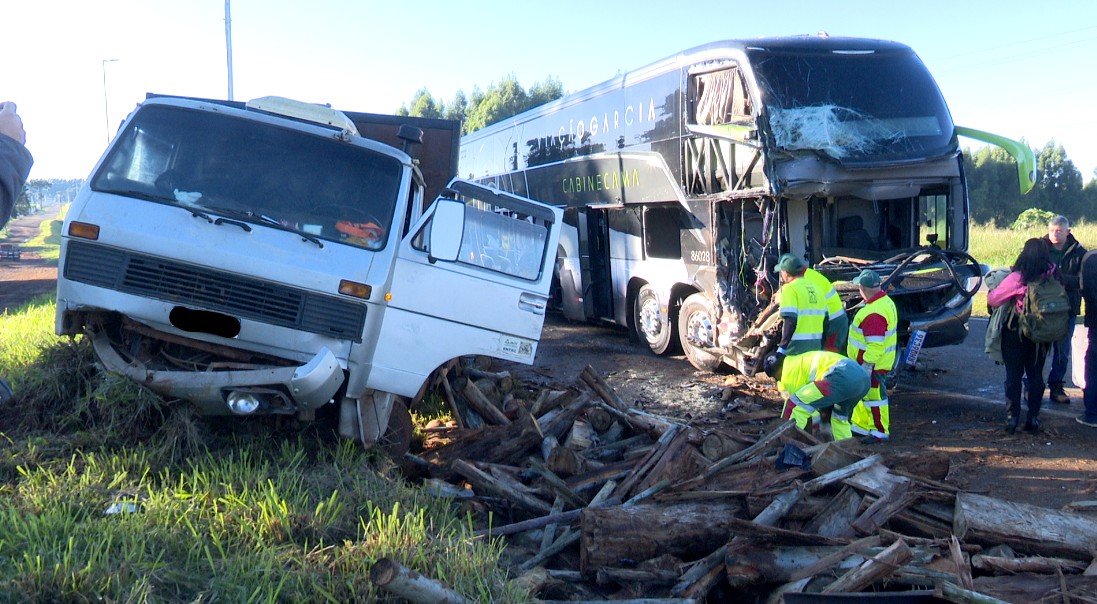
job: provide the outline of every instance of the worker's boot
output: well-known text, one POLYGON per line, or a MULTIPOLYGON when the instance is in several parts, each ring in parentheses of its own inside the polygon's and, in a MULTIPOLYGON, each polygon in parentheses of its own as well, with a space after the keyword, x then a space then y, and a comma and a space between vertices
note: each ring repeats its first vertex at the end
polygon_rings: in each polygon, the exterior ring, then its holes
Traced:
POLYGON ((1034 413, 1030 411, 1027 415, 1023 430, 1031 433, 1034 435, 1038 434, 1040 429, 1040 421, 1038 412, 1034 413))
POLYGON ((1052 403, 1068 404, 1072 401, 1065 392, 1063 381, 1049 384, 1049 398, 1052 403))
POLYGON ((1019 421, 1019 417, 1020 407, 1019 402, 1007 401, 1007 411, 1005 429, 1008 434, 1015 434, 1019 421))

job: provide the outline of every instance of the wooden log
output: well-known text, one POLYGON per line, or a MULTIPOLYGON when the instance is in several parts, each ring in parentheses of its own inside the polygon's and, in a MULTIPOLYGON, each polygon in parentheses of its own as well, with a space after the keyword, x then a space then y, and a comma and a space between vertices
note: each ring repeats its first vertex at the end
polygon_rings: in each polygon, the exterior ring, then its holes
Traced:
POLYGON ((582 457, 572 449, 559 446, 551 450, 547 462, 547 466, 554 472, 563 476, 571 476, 583 472, 586 466, 582 457))
POLYGON ((478 427, 471 424, 462 412, 459 406, 447 375, 449 366, 439 369, 438 382, 442 389, 442 396, 450 410, 453 417, 459 428, 464 429, 478 427))
POLYGON ((861 591, 879 580, 891 575, 895 570, 904 565, 913 557, 912 552, 903 540, 898 540, 881 553, 866 561, 858 567, 846 573, 833 582, 822 589, 822 593, 836 593, 861 591))
POLYGON ((541 391, 531 407, 530 411, 535 417, 539 417, 545 413, 559 406, 565 402, 567 391, 546 390, 541 391))
POLYGON ((580 540, 580 532, 569 528, 555 541, 547 548, 541 551, 535 556, 524 562, 518 567, 522 570, 527 570, 538 565, 564 550, 564 549, 580 540))
POLYGON ((613 408, 622 413, 628 413, 630 408, 608 385, 593 369, 591 366, 587 365, 580 374, 580 379, 584 382, 604 401, 613 408))
POLYGON ((863 536, 873 534, 893 516, 904 510, 917 498, 917 494, 910 491, 910 482, 897 483, 887 494, 879 498, 872 504, 856 519, 851 523, 849 532, 840 536, 853 537, 855 532, 863 536))
POLYGON ((473 531, 473 537, 496 537, 520 533, 539 528, 555 523, 569 523, 579 518, 582 510, 578 509, 555 514, 551 514, 506 525, 473 531))
POLYGON ((465 460, 457 460, 453 465, 454 470, 466 478, 478 490, 489 492, 536 514, 547 515, 551 512, 551 505, 532 495, 501 477, 489 475, 465 460))
MULTIPOLYGON (((693 600, 692 597, 633 597, 633 599, 619 600, 613 600, 613 604, 697 604, 697 600, 693 600)), ((538 604, 606 604, 606 600, 537 600, 538 604)))
POLYGON ((464 378, 459 378, 456 383, 457 388, 464 396, 469 405, 481 415, 487 422, 497 425, 507 425, 511 423, 510 419, 494 404, 490 400, 475 383, 474 381, 464 378))
POLYGON ((585 509, 580 517, 581 540, 580 545, 580 571, 589 578, 598 568, 622 566, 625 560, 642 561, 665 553, 686 559, 703 557, 728 541, 731 536, 730 521, 743 512, 741 504, 729 502, 705 502, 686 504, 673 504, 645 503, 628 507, 618 506, 585 509))
POLYGON ((700 450, 704 457, 711 461, 716 461, 737 453, 749 446, 718 432, 713 432, 706 435, 700 446, 700 450))
POLYGON ((706 479, 734 464, 747 460, 754 456, 759 454, 765 450, 770 444, 787 432, 796 425, 794 421, 783 422, 772 430, 755 444, 743 450, 729 456, 715 463, 703 472, 702 478, 706 479))
POLYGON ((576 419, 573 423, 564 442, 564 446, 575 451, 582 451, 590 448, 594 444, 595 436, 594 429, 588 422, 581 419, 576 419))
POLYGON ((528 455, 528 451, 542 442, 544 436, 538 423, 529 413, 520 414, 518 420, 506 426, 488 426, 434 449, 422 457, 430 463, 432 476, 451 481, 459 480, 460 475, 452 470, 453 463, 460 459, 471 459, 501 463, 512 463, 528 455))
POLYGON ((969 590, 973 589, 973 581, 970 562, 966 560, 961 550, 958 539, 954 535, 949 538, 949 555, 957 576, 960 582, 960 586, 969 590))
POLYGON ((696 590, 702 590, 706 593, 727 575, 724 561, 728 550, 727 546, 723 545, 695 563, 681 577, 678 582, 671 588, 669 595, 674 596, 695 597, 692 592, 696 590))
POLYGON ((864 562, 873 546, 867 540, 842 547, 831 546, 776 545, 764 542, 740 542, 729 546, 724 562, 730 587, 739 588, 766 583, 783 583, 796 581, 826 572, 847 572, 856 568, 864 562))
POLYGON ((675 481, 682 475, 689 472, 691 465, 691 458, 689 454, 692 448, 688 446, 688 431, 682 430, 671 439, 665 450, 646 473, 634 486, 630 496, 637 492, 647 490, 657 483, 665 481, 669 484, 675 481))
POLYGON ((619 484, 614 494, 618 498, 623 499, 627 498, 633 489, 647 474, 669 449, 672 443, 682 443, 682 439, 675 439, 681 428, 676 425, 670 428, 660 437, 655 446, 628 477, 619 484))
MULTIPOLYGON (((550 523, 543 528, 540 547, 538 553, 545 551, 552 543, 555 540, 557 523, 550 523)), ((554 501, 549 516, 563 512, 564 503, 562 498, 558 496, 554 501)))
POLYGON ((874 535, 857 540, 824 556, 813 563, 790 574, 787 581, 797 581, 801 579, 814 576, 822 572, 830 570, 854 554, 862 554, 865 550, 879 546, 881 542, 880 536, 874 535))
POLYGON ((531 458, 530 461, 531 468, 542 478, 552 491, 568 505, 575 507, 586 507, 587 501, 578 495, 558 476, 548 467, 535 458, 531 458))
POLYGON ((1037 557, 1029 557, 1011 558, 978 554, 971 557, 971 564, 975 569, 992 574, 1014 574, 1027 572, 1044 574, 1071 573, 1082 573, 1086 571, 1089 563, 1061 558, 1037 557))
POLYGON ((596 582, 600 585, 612 583, 628 584, 635 583, 645 583, 655 585, 669 585, 677 581, 679 576, 677 572, 661 569, 600 568, 596 573, 596 582))
POLYGON ((803 526, 803 531, 830 537, 839 537, 847 534, 849 527, 857 517, 863 498, 857 491, 849 487, 844 487, 837 496, 833 496, 821 512, 803 526))
POLYGON ((964 589, 956 585, 943 580, 937 586, 936 593, 945 598, 953 602, 957 602, 969 604, 1010 604, 1006 601, 973 591, 964 589))
POLYGON ((595 431, 600 434, 605 433, 615 421, 615 417, 602 408, 593 407, 587 411, 586 416, 588 422, 595 431))
POLYGON ((960 540, 968 537, 977 542, 1007 543, 1020 552, 1049 555, 1058 555, 1087 560, 1091 560, 1093 544, 1097 541, 1097 521, 1078 514, 1058 511, 1027 504, 1006 501, 972 493, 958 493, 956 500, 956 512, 953 525, 953 532, 960 540))
POLYGON ((455 604, 469 602, 463 596, 438 581, 428 578, 413 570, 409 569, 389 558, 382 558, 371 567, 369 574, 371 582, 382 589, 414 603, 450 603, 455 604))

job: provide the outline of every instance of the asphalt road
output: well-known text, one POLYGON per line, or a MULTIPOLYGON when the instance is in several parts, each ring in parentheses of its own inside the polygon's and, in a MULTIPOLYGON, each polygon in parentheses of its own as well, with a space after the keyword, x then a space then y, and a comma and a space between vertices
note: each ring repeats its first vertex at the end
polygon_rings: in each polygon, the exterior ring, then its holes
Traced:
MULTIPOLYGON (((925 349, 920 353, 916 368, 912 371, 905 371, 893 396, 899 400, 912 397, 917 398, 930 394, 944 394, 954 397, 970 400, 974 403, 984 403, 1000 405, 1004 409, 1003 383, 1004 379, 1004 368, 990 360, 984 352, 984 340, 988 319, 972 318, 969 323, 970 333, 961 345, 925 349)), ((1073 399, 1070 405, 1046 404, 1043 413, 1072 418, 1081 412, 1082 390, 1074 385, 1069 379, 1073 369, 1073 363, 1068 369, 1067 394, 1073 399)), ((1075 330, 1075 338, 1086 338, 1086 329, 1079 324, 1075 330)), ((1051 366, 1049 360, 1045 371, 1051 366)))

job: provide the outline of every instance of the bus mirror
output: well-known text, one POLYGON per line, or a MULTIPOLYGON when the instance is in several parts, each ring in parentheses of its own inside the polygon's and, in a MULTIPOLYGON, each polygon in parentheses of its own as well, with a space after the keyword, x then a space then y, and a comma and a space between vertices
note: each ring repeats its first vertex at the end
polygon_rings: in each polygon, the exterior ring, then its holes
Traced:
POLYGON ((431 262, 438 260, 450 262, 457 260, 463 236, 465 216, 465 205, 459 201, 450 199, 440 198, 436 201, 435 210, 431 220, 429 243, 429 255, 431 262))

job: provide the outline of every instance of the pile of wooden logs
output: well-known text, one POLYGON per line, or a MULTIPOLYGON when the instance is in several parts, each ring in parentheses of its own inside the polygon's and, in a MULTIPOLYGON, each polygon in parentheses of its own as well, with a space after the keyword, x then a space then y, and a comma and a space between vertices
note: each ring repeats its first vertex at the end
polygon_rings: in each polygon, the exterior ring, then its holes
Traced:
POLYGON ((505 397, 509 375, 457 367, 435 381, 462 426, 447 442, 415 457, 424 486, 452 498, 484 522, 479 538, 506 538, 517 578, 542 600, 590 600, 806 602, 858 592, 859 602, 874 593, 891 601, 898 595, 929 602, 1097 602, 1097 522, 1086 515, 1013 503, 959 490, 947 483, 886 467, 878 455, 864 455, 864 448, 822 441, 771 414, 752 413, 752 423, 727 422, 708 430, 630 408, 589 366, 570 387, 542 390, 528 397, 505 397))

